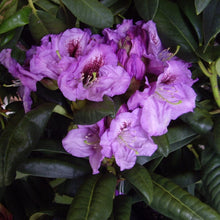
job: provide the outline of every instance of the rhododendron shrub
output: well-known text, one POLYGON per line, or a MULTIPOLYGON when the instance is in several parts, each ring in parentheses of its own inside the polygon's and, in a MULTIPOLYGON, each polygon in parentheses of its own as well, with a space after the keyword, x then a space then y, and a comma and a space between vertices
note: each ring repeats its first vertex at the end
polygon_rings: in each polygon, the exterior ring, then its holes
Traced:
POLYGON ((144 219, 220 219, 220 156, 220 91, 219 87, 220 67, 220 0, 187 0, 183 1, 171 0, 33 0, 2 0, 0 4, 0 218, 11 219, 58 219, 62 220, 87 219, 104 220, 121 219, 125 220, 144 219))
MULTIPOLYGON (((69 101, 88 100, 95 102, 103 101, 103 96, 113 97, 117 95, 126 95, 123 109, 118 112, 108 125, 103 124, 106 119, 102 118, 102 133, 98 125, 80 126, 69 132, 62 142, 64 148, 71 154, 77 157, 88 157, 94 174, 98 173, 101 162, 104 158, 114 158, 121 171, 132 168, 135 164, 137 156, 151 156, 157 148, 151 137, 165 134, 170 121, 174 120, 184 113, 191 112, 195 107, 196 94, 192 88, 194 82, 191 78, 190 64, 184 62, 162 47, 161 42, 157 33, 156 24, 152 21, 145 22, 140 21, 135 24, 130 20, 124 20, 122 24, 117 25, 116 29, 103 29, 103 36, 93 35, 88 29, 84 30, 73 28, 57 35, 47 35, 41 41, 41 45, 33 47, 27 52, 26 66, 20 66, 10 55, 10 49, 3 50, 0 55, 0 60, 14 77, 20 80, 24 90, 36 91, 36 82, 46 78, 56 81, 61 92, 69 101)), ((26 112, 30 111, 30 98, 23 99, 26 112)), ((28 97, 29 93, 22 96, 28 97)))

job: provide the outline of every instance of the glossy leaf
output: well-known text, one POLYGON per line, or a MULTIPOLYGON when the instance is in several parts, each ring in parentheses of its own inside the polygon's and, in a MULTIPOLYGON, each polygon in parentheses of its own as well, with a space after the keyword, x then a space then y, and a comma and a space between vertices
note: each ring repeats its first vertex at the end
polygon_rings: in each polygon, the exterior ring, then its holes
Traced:
POLYGON ((197 14, 200 14, 207 6, 211 0, 194 0, 194 2, 197 14))
POLYGON ((206 133, 211 130, 213 126, 213 122, 211 116, 207 110, 198 108, 195 108, 193 112, 188 113, 181 116, 181 119, 188 124, 197 132, 201 134, 204 133, 202 134, 206 133))
POLYGON ((134 3, 135 1, 135 6, 139 14, 145 21, 152 20, 154 17, 157 11, 159 3, 159 0, 135 0, 134 3))
POLYGON ((216 117, 218 118, 215 118, 214 122, 213 131, 214 141, 213 139, 215 151, 219 154, 220 154, 220 134, 219 136, 220 132, 220 117, 216 117))
POLYGON ((206 49, 208 45, 212 39, 216 37, 216 36, 220 31, 220 1, 218 0, 212 0, 211 4, 208 5, 205 9, 203 13, 203 23, 204 39, 204 43, 206 47, 206 49))
POLYGON ((214 61, 219 57, 220 57, 220 45, 216 45, 214 46, 209 46, 205 49, 205 47, 199 47, 197 50, 197 55, 207 62, 210 63, 214 61), (205 50, 205 52, 203 51, 205 50))
POLYGON ((152 174, 153 183, 154 187, 154 195, 152 203, 150 205, 153 209, 168 217, 172 219, 177 219, 186 220, 190 219, 197 220, 207 219, 212 220, 220 218, 220 215, 213 209, 198 199, 182 189, 182 188, 172 182, 168 179, 156 174, 152 174))
MULTIPOLYGON (((177 125, 168 129, 168 131, 166 134, 168 139, 169 147, 169 154, 181 148, 189 143, 198 137, 198 134, 192 129, 188 126, 184 124, 180 124, 182 125, 177 125)), ((154 159, 162 156, 160 152, 158 151, 156 151, 151 157, 147 157, 141 156, 137 157, 137 162, 140 164, 144 164, 154 159)))
POLYGON ((87 125, 88 124, 93 124, 97 122, 106 116, 111 115, 113 118, 115 114, 115 108, 113 100, 110 97, 104 96, 104 101, 102 102, 92 102, 88 101, 85 106, 81 109, 77 111, 74 112, 73 116, 73 120, 75 124, 87 125))
POLYGON ((44 177, 51 178, 70 178, 68 179, 79 177, 87 174, 91 172, 91 170, 86 161, 81 163, 76 162, 80 159, 73 161, 67 161, 62 159, 46 158, 32 158, 34 159, 29 159, 25 161, 19 165, 18 169, 20 172, 34 176, 44 177))
POLYGON ((68 9, 81 21, 93 27, 102 28, 109 27, 113 25, 113 16, 110 10, 97 0, 73 0, 75 1, 69 0, 63 0, 63 2, 68 9))
POLYGON ((205 195, 209 202, 209 204, 219 212, 220 212, 220 196, 219 198, 220 192, 220 156, 218 155, 213 156, 211 159, 207 164, 203 170, 204 175, 203 176, 202 181, 203 179, 203 185, 206 193, 205 195))
POLYGON ((109 8, 112 12, 115 17, 115 15, 119 15, 119 16, 125 13, 131 4, 132 0, 120 0, 116 2, 116 3, 109 7, 109 8))
POLYGON ((202 17, 197 15, 195 10, 194 3, 192 0, 186 0, 184 1, 178 0, 178 2, 185 15, 186 15, 193 27, 197 35, 198 40, 201 45, 202 43, 203 38, 202 21, 202 17))
POLYGON ((182 16, 182 14, 177 4, 168 0, 160 0, 159 8, 156 15, 155 14, 154 21, 156 22, 158 31, 163 43, 165 47, 172 47, 176 48, 177 44, 181 47, 180 50, 177 55, 186 60, 190 61, 194 61, 198 60, 194 53, 196 48, 197 48, 197 44, 192 33, 191 32, 191 27, 189 27, 182 16))
POLYGON ((132 203, 132 199, 130 197, 123 195, 119 195, 121 196, 117 196, 114 200, 113 213, 113 219, 118 220, 130 220, 131 210, 132 203))
POLYGON ((169 153, 170 149, 168 138, 166 134, 165 135, 153 137, 154 143, 157 144, 159 153, 165 157, 167 157, 169 153))
POLYGON ((145 167, 142 166, 138 164, 136 164, 132 169, 126 170, 122 172, 122 176, 140 193, 141 193, 147 202, 149 204, 150 204, 153 198, 153 186, 150 174, 148 172, 145 167))
POLYGON ((9 1, 7 0, 3 0, 2 2, 1 0, 0 7, 0 14, 1 14, 0 19, 0 23, 1 25, 2 21, 13 15, 16 11, 18 3, 18 0, 13 0, 9 1))
POLYGON ((50 1, 46 0, 39 0, 34 3, 40 8, 46 12, 50 13, 51 14, 56 15, 58 10, 58 8, 59 6, 55 4, 50 1))
POLYGON ((56 18, 55 16, 41 10, 38 10, 35 15, 33 12, 30 17, 30 21, 29 26, 31 33, 34 39, 38 42, 44 36, 48 34, 57 34, 63 31, 67 28, 67 25, 62 22, 61 20, 56 18))
POLYGON ((67 216, 67 220, 83 219, 88 220, 107 219, 110 215, 112 211, 113 205, 113 197, 115 189, 116 183, 116 177, 109 173, 107 174, 103 174, 93 175, 88 178, 86 182, 82 186, 74 198, 73 203, 72 203, 67 216))
POLYGON ((101 3, 107 7, 110 7, 111 6, 119 0, 100 0, 101 3))
POLYGON ((0 34, 5 33, 18 27, 24 26, 25 25, 29 23, 29 17, 31 13, 31 9, 29 7, 25 7, 21 9, 13 15, 8 18, 9 19, 4 20, 2 24, 0 26, 0 34))
POLYGON ((10 184, 14 180, 16 171, 17 165, 27 157, 36 144, 42 134, 47 123, 51 115, 52 111, 54 107, 54 104, 44 104, 29 112, 23 117, 18 117, 11 121, 9 125, 4 131, 0 137, 0 186, 6 185, 10 184))

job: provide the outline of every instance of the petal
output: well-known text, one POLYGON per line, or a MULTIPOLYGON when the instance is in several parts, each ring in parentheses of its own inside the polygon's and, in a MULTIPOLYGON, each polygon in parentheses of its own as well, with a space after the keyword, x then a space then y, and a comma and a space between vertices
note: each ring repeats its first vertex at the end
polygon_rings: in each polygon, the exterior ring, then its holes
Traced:
POLYGON ((89 157, 89 161, 91 166, 93 170, 93 174, 95 174, 99 173, 98 169, 100 168, 101 162, 104 158, 104 154, 103 156, 101 152, 101 146, 99 151, 98 149, 94 154, 93 154, 89 157))
POLYGON ((149 21, 142 26, 143 29, 147 31, 149 38, 147 54, 152 54, 156 57, 159 53, 161 50, 162 52, 162 45, 159 37, 157 33, 156 24, 152 21, 151 20, 149 21))
POLYGON ((89 156, 93 154, 93 147, 85 142, 87 136, 89 132, 89 128, 85 127, 86 128, 81 128, 70 130, 67 135, 62 141, 63 146, 66 151, 74 156, 79 157, 85 157, 89 156))
POLYGON ((164 134, 167 132, 167 127, 169 124, 171 120, 171 114, 172 112, 167 102, 159 100, 153 96, 150 96, 145 102, 142 110, 140 122, 142 127, 149 135, 150 136, 156 136, 164 134))

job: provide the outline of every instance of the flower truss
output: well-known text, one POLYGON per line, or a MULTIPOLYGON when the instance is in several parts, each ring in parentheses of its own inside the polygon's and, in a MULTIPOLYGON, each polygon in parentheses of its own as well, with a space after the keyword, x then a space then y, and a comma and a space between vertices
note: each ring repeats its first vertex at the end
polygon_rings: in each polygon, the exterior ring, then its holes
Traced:
POLYGON ((11 56, 11 49, 3 49, 0 54, 0 61, 16 79, 20 80, 21 84, 19 91, 23 99, 24 108, 26 112, 31 110, 32 99, 30 95, 32 91, 36 91, 36 83, 45 79, 55 80, 60 90, 69 101, 88 100, 95 102, 101 102, 104 96, 113 97, 117 95, 124 95, 126 100, 121 106, 114 119, 109 116, 92 125, 79 125, 74 129, 70 130, 62 142, 65 150, 76 157, 88 157, 94 174, 98 173, 103 161, 113 160, 121 170, 129 169, 134 166, 137 156, 150 156, 157 150, 157 146, 153 141, 151 137, 165 134, 170 121, 187 112, 194 111, 196 95, 192 87, 194 82, 191 78, 190 65, 175 56, 163 47, 157 33, 156 24, 152 21, 145 22, 140 21, 133 25, 133 20, 124 20, 122 24, 117 25, 116 29, 105 28, 102 35, 93 35, 90 30, 86 29, 73 28, 57 35, 48 35, 42 38, 40 46, 34 46, 27 51, 24 66, 17 63, 11 56))

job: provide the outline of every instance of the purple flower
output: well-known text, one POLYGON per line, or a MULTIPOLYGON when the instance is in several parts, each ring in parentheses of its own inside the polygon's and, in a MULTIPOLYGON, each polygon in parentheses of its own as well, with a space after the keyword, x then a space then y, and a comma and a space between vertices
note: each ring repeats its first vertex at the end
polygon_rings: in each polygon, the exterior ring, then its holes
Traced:
POLYGON ((62 73, 58 79, 58 84, 60 89, 66 98, 70 100, 75 101, 76 99, 81 100, 87 99, 93 101, 102 101, 104 95, 112 96, 121 94, 125 93, 130 83, 130 77, 126 71, 122 67, 118 66, 118 61, 117 57, 110 46, 101 44, 94 47, 87 55, 81 56, 76 60, 72 63, 68 69, 62 73))
POLYGON ((117 115, 115 119, 112 120, 110 127, 101 137, 100 145, 103 147, 102 152, 103 155, 110 158, 114 156, 117 164, 120 168, 120 170, 128 169, 132 168, 135 164, 137 156, 150 156, 154 153, 157 148, 157 145, 153 143, 152 139, 149 136, 142 128, 139 123, 140 111, 141 110, 137 109, 132 112, 123 112, 117 115))
POLYGON ((146 87, 143 92, 137 91, 128 101, 128 106, 130 110, 133 110, 140 107, 141 111, 140 123, 142 127, 150 136, 154 136, 161 135, 167 132, 167 127, 172 119, 174 120, 181 115, 187 112, 193 111, 195 104, 196 95, 194 91, 191 87, 194 81, 190 78, 191 74, 187 64, 182 61, 178 60, 171 60, 166 62, 168 66, 164 68, 164 72, 158 76, 157 80, 149 83, 146 78, 146 87))
MULTIPOLYGON (((36 91, 36 82, 42 79, 42 76, 40 75, 36 75, 30 72, 26 66, 22 67, 19 63, 15 62, 17 61, 11 57, 11 49, 5 49, 1 51, 0 56, 0 63, 7 68, 14 78, 16 78, 20 80, 22 85, 20 89, 19 90, 20 95, 22 96, 24 108, 25 112, 26 112, 30 111, 32 102, 30 95, 31 91, 36 91)), ((30 59, 31 54, 31 52, 27 58, 30 59)))
POLYGON ((91 166, 93 170, 93 174, 97 174, 99 172, 98 170, 104 157, 101 152, 102 148, 99 143, 100 141, 100 136, 103 134, 104 130, 104 120, 100 120, 97 124, 89 126, 85 125, 78 126, 78 129, 74 129, 68 132, 67 136, 62 140, 62 142, 63 146, 66 151, 74 156, 79 157, 89 157, 89 161, 91 166))

